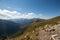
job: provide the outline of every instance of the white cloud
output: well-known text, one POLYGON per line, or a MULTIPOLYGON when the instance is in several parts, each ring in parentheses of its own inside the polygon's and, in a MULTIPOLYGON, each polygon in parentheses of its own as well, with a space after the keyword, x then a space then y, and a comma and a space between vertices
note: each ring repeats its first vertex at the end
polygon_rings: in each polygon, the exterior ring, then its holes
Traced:
POLYGON ((11 19, 22 18, 28 18, 26 19, 35 18, 41 18, 42 16, 42 14, 38 14, 34 13, 33 12, 24 14, 25 13, 21 13, 17 11, 10 11, 5 9, 1 10, 3 9, 0 9, 0 19, 11 19))

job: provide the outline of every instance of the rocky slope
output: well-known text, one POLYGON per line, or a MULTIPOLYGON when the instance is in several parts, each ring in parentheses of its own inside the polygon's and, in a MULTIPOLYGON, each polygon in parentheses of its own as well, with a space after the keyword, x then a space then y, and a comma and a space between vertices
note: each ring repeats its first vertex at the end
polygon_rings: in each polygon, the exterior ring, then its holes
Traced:
POLYGON ((60 40, 60 24, 55 25, 51 26, 53 25, 45 25, 44 30, 42 30, 39 32, 38 39, 41 40, 60 40))

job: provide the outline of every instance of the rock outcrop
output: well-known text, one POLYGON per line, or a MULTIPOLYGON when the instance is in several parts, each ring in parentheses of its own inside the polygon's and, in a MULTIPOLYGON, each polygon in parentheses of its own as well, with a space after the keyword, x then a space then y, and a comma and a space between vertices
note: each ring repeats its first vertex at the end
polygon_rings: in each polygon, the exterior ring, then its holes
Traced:
POLYGON ((60 24, 53 25, 49 24, 51 25, 45 25, 44 30, 42 30, 39 32, 38 39, 41 40, 60 40, 60 24))

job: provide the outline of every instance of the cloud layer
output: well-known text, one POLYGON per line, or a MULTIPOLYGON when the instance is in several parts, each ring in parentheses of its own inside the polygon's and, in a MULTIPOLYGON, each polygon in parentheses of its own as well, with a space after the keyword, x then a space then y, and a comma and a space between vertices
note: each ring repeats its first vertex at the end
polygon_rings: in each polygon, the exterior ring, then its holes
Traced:
POLYGON ((13 19, 24 18, 29 19, 34 18, 38 18, 42 17, 42 14, 37 14, 32 12, 30 13, 21 13, 17 11, 12 11, 4 9, 2 9, 4 10, 0 9, 0 19, 13 19))

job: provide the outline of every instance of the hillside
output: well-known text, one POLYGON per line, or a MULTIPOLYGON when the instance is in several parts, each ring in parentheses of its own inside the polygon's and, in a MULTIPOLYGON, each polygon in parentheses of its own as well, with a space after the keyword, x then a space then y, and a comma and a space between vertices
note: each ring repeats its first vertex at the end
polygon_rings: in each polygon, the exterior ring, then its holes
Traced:
POLYGON ((40 29, 41 30, 45 30, 44 26, 45 27, 47 25, 53 25, 51 26, 58 25, 60 22, 60 16, 56 17, 55 17, 42 22, 36 21, 38 22, 33 22, 32 24, 28 25, 22 33, 22 35, 19 35, 15 37, 10 37, 7 39, 12 40, 38 40, 38 38, 37 38, 39 34, 40 29))
POLYGON ((5 37, 10 36, 17 32, 19 30, 21 30, 20 25, 16 23, 11 21, 5 20, 0 19, 0 38, 7 38, 5 37))

